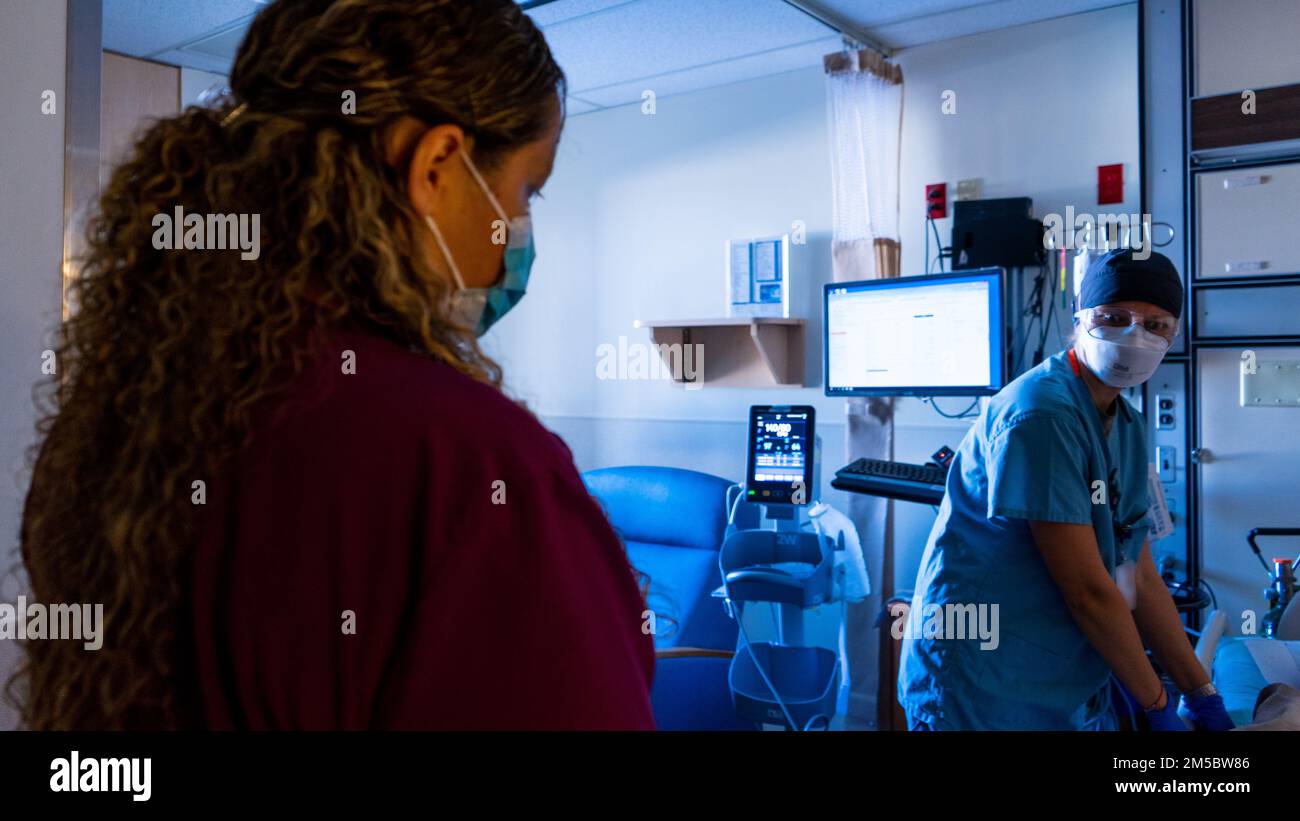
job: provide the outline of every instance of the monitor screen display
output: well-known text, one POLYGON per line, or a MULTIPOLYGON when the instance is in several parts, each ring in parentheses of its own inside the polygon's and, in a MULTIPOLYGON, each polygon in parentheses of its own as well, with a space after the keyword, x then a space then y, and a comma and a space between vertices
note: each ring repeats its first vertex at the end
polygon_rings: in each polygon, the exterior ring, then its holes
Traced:
POLYGON ((750 412, 747 488, 746 497, 748 501, 766 504, 805 504, 808 499, 813 478, 813 438, 815 434, 815 412, 812 406, 752 406, 750 412))
POLYGON ((827 396, 892 395, 983 395, 995 393, 1003 387, 1006 364, 1003 319, 1003 269, 986 269, 963 273, 826 284, 824 294, 824 367, 827 396))

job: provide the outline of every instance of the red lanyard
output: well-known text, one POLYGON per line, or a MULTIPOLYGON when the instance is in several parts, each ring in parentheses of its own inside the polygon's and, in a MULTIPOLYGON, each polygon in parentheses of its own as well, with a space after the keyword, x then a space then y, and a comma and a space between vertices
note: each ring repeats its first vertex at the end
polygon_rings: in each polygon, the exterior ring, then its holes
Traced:
MULTIPOLYGON (((1112 521, 1115 532, 1115 538, 1116 544, 1122 545, 1131 537, 1132 527, 1128 525, 1122 525, 1114 518, 1116 513, 1112 513, 1112 521)), ((1119 492, 1116 485, 1114 469, 1109 469, 1110 477, 1107 489, 1111 496, 1113 506, 1112 511, 1118 511, 1119 492)), ((1082 378, 1075 349, 1071 348, 1068 352, 1068 358, 1075 375, 1082 378)), ((1109 467, 1110 455, 1108 449, 1106 450, 1108 468, 1109 467)))
MULTIPOLYGON (((1075 375, 1081 379, 1083 379, 1075 349, 1071 348, 1068 352, 1068 358, 1075 375)), ((1112 408, 1118 410, 1117 405, 1112 404, 1112 408)), ((1113 416, 1109 413, 1104 413, 1103 416, 1113 416)), ((1114 401, 1118 402, 1118 398, 1114 401)))

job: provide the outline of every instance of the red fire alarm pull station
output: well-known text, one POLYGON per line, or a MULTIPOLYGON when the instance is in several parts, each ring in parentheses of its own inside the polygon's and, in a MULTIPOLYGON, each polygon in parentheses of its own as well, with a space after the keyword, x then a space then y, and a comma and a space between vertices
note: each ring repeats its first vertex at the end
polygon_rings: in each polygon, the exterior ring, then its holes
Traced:
POLYGON ((925 191, 928 219, 942 219, 947 217, 946 200, 946 183, 928 184, 925 191))
POLYGON ((1098 166, 1098 197, 1097 201, 1098 205, 1118 204, 1123 202, 1123 164, 1118 164, 1098 166))

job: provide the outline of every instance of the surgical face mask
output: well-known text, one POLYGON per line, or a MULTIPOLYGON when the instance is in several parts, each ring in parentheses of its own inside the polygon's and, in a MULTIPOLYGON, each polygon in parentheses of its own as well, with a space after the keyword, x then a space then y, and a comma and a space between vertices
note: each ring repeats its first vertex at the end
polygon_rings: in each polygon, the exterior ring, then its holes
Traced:
POLYGON ((425 219, 445 259, 458 288, 455 311, 457 319, 464 324, 475 329, 476 335, 481 337, 497 321, 512 309, 524 297, 530 272, 535 256, 531 218, 527 215, 510 219, 466 153, 461 151, 460 156, 495 211, 507 227, 506 249, 503 256, 502 269, 494 285, 483 288, 470 288, 466 286, 443 235, 430 214, 425 219))
POLYGON ((1116 388, 1128 388, 1142 384, 1152 376, 1170 346, 1169 341, 1135 324, 1125 328, 1101 326, 1089 329, 1079 335, 1078 344, 1081 358, 1103 383, 1116 388))

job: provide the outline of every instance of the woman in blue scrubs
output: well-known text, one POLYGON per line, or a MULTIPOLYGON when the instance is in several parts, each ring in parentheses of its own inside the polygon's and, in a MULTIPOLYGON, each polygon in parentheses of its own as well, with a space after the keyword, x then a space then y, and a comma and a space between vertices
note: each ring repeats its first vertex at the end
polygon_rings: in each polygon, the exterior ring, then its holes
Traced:
POLYGON ((1152 560, 1148 542, 1147 446, 1143 419, 1119 393, 1148 380, 1176 336, 1184 295, 1173 263, 1156 252, 1141 260, 1125 249, 1098 258, 1081 282, 1074 344, 1017 379, 994 397, 961 444, 948 477, 947 491, 921 562, 901 659, 898 693, 911 729, 1093 729, 1105 726, 1110 678, 1113 674, 1145 711, 1153 729, 1187 729, 1176 713, 1177 703, 1147 659, 1147 646, 1180 692, 1197 729, 1231 729, 1223 702, 1195 657, 1171 597, 1152 560), (979 635, 963 627, 971 613, 997 629, 979 635))

